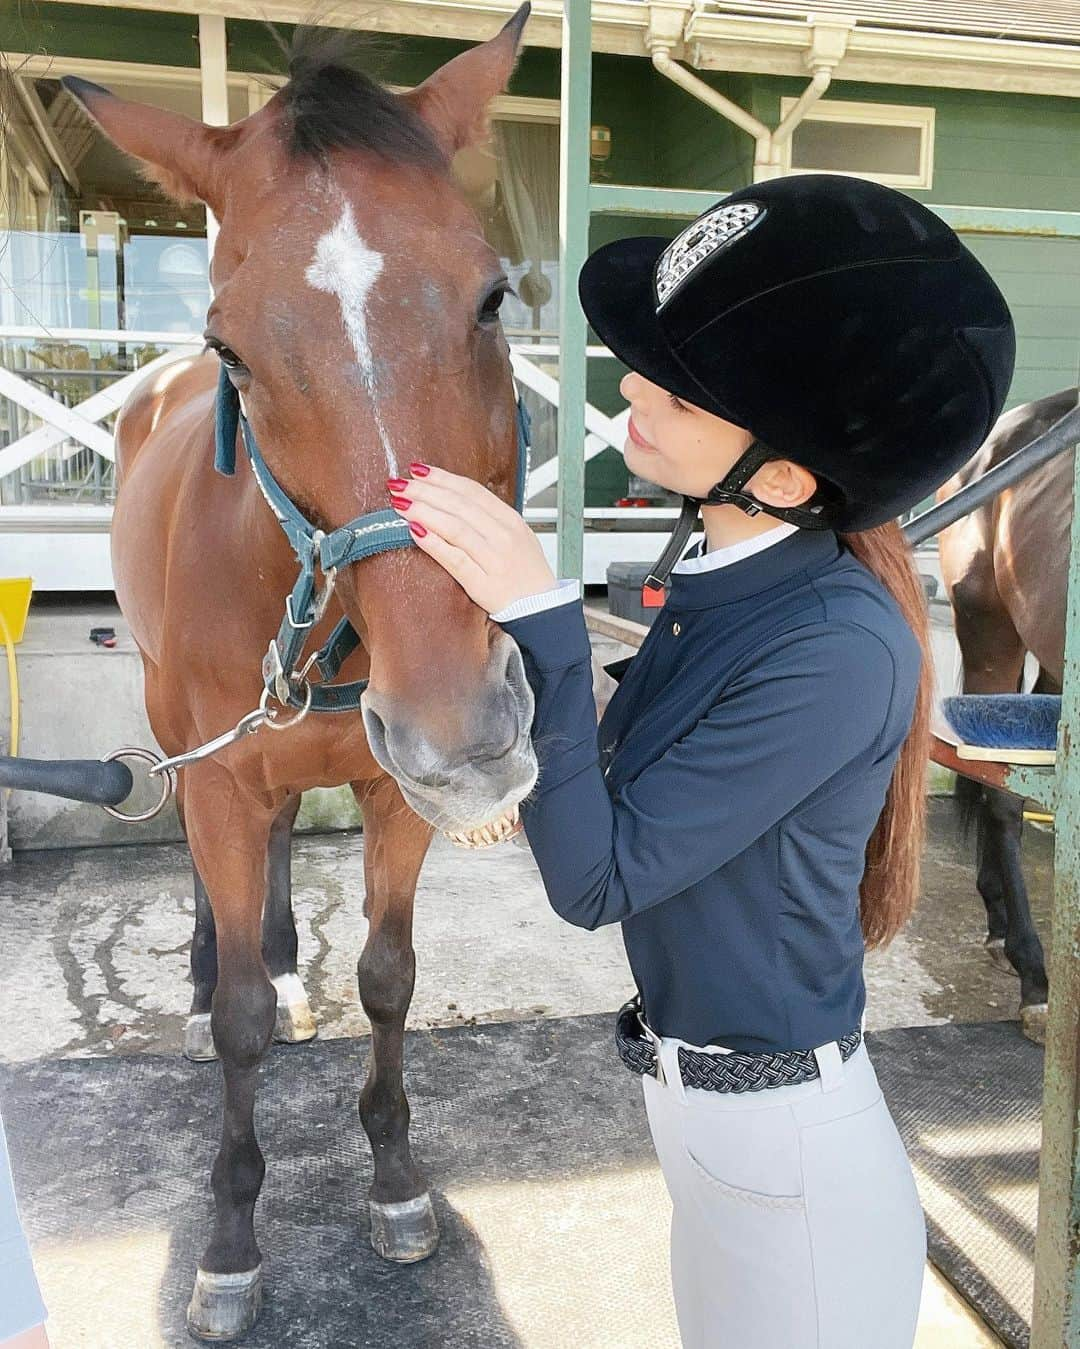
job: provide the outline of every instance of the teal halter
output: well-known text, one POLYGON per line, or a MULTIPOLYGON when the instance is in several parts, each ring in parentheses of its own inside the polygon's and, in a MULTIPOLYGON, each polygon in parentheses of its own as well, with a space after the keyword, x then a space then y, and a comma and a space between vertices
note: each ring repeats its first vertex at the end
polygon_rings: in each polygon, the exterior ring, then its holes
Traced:
MULTIPOLYGON (((310 632, 326 608, 338 569, 384 551, 416 545, 406 521, 394 510, 386 507, 361 516, 327 534, 317 528, 306 518, 275 479, 261 453, 250 424, 241 411, 238 394, 222 364, 219 374, 215 411, 215 470, 228 477, 235 473, 237 432, 239 428, 256 482, 283 529, 300 563, 300 574, 286 601, 285 615, 263 661, 264 688, 280 703, 300 710, 345 712, 358 710, 368 679, 336 685, 330 683, 348 656, 360 645, 361 638, 346 617, 339 622, 324 645, 297 669, 310 632), (311 686, 306 675, 314 667, 322 682, 311 686), (316 565, 324 572, 324 587, 316 589, 316 565)), ((529 417, 520 396, 517 402, 517 465, 514 508, 521 514, 529 468, 529 417)))

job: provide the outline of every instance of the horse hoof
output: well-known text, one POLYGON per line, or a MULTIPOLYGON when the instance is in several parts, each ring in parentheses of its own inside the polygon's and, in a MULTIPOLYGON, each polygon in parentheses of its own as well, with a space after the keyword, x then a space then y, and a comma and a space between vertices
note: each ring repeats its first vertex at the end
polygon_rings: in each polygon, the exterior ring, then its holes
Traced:
POLYGON ((411 1200, 395 1203, 380 1203, 373 1200, 369 1201, 371 1228, 371 1244, 378 1255, 387 1260, 399 1263, 413 1263, 425 1259, 435 1251, 439 1241, 439 1229, 429 1194, 425 1193, 411 1200))
POLYGON ((1015 975, 1016 972, 1005 953, 1005 943, 1004 938, 987 938, 985 944, 986 950, 995 966, 1006 973, 1015 975))
POLYGON ((317 1025, 301 981, 296 974, 287 974, 273 979, 277 995, 277 1005, 274 1030, 274 1041, 289 1043, 301 1043, 314 1038, 317 1033, 317 1025))
POLYGON ((211 1061, 218 1057, 211 1031, 211 1013, 202 1013, 189 1015, 184 1032, 183 1053, 186 1058, 195 1062, 211 1061))
POLYGON ((192 1335, 203 1340, 220 1341, 232 1340, 244 1334, 255 1324, 261 1308, 262 1280, 261 1265, 250 1271, 235 1273, 214 1273, 198 1268, 194 1288, 187 1312, 187 1326, 192 1335))
POLYGON ((1048 1005, 1044 1003, 1022 1006, 1020 1010, 1023 1035, 1036 1044, 1045 1045, 1046 1037, 1048 1005))

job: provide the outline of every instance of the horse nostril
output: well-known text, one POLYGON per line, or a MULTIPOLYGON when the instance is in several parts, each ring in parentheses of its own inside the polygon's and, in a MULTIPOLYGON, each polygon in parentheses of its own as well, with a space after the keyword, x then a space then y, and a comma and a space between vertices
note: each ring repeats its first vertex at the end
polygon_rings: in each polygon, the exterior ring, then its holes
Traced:
POLYGON ((483 728, 484 733, 473 746, 469 757, 475 762, 486 762, 503 758, 511 752, 519 741, 520 729, 516 701, 509 689, 504 688, 491 706, 483 728))

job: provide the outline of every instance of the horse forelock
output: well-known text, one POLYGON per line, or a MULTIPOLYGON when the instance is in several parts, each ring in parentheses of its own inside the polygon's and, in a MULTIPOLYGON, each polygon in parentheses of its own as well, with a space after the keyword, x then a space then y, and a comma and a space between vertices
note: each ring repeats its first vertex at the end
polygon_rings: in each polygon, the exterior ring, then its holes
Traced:
POLYGON ((425 121, 403 100, 358 67, 358 35, 310 28, 298 28, 288 51, 288 81, 279 94, 286 145, 291 157, 324 160, 329 150, 354 148, 373 152, 386 160, 446 171, 447 159, 425 121))

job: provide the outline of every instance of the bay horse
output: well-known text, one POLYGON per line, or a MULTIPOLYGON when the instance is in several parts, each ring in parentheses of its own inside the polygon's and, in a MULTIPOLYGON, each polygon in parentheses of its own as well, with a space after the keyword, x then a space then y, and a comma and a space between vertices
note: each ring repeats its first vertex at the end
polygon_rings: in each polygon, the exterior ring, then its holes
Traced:
MULTIPOLYGON (((297 576, 297 557, 242 452, 230 478, 214 471, 219 361, 276 482, 322 534, 388 506, 385 481, 418 457, 472 477, 512 503, 517 465, 515 394, 498 309, 509 282, 449 170, 454 153, 487 137, 487 104, 510 80, 529 10, 526 3, 492 40, 461 53, 415 89, 398 96, 351 68, 333 41, 303 32, 290 51, 289 80, 260 111, 220 128, 116 97, 99 86, 70 77, 64 82, 107 136, 176 199, 204 201, 219 221, 204 353, 172 364, 135 388, 115 429, 119 483, 112 543, 117 596, 142 656, 147 711, 156 739, 169 756, 200 746, 253 710, 264 687, 261 663, 297 576)), ((300 792, 350 783, 363 813, 364 909, 370 928, 357 968, 360 999, 371 1024, 371 1055, 358 1109, 375 1157, 369 1204, 372 1244, 388 1260, 412 1262, 433 1252, 439 1235, 427 1186, 409 1150, 409 1109, 402 1085, 403 1029, 413 987, 412 913, 417 876, 436 829, 471 839, 499 837, 537 779, 530 734, 534 703, 518 647, 430 557, 401 544, 340 568, 335 589, 309 636, 317 648, 344 617, 360 638, 340 673, 369 681, 357 712, 314 714, 280 734, 264 728, 179 771, 178 808, 195 867, 206 969, 195 995, 206 1000, 224 1079, 222 1137, 211 1177, 217 1217, 197 1270, 187 1321, 194 1335, 223 1340, 245 1333, 258 1316, 263 1278, 253 1214, 266 1169, 252 1123, 258 1065, 274 1034, 282 979, 295 978, 295 930, 289 962, 288 840, 300 792), (263 925, 278 933, 269 970, 263 948, 263 925)))
MULTIPOLYGON (((962 663, 963 693, 1014 693, 1021 690, 1026 656, 1031 654, 1039 666, 1034 692, 1054 694, 1061 692, 1064 662, 1065 622, 1073 499, 1074 451, 1061 454, 939 534, 939 548, 944 585, 952 606, 962 663)), ((977 826, 977 887, 986 906, 988 923, 987 948, 997 964, 1020 975, 1020 1015, 1025 1035, 1041 1044, 1045 1039, 1048 985, 1043 948, 1033 922, 1021 865, 1023 799, 959 776, 956 790, 964 818, 974 816, 977 826)), ((1012 409, 1001 417, 975 456, 936 493, 943 501, 1040 435, 1077 405, 1080 389, 1072 387, 1012 409)))

